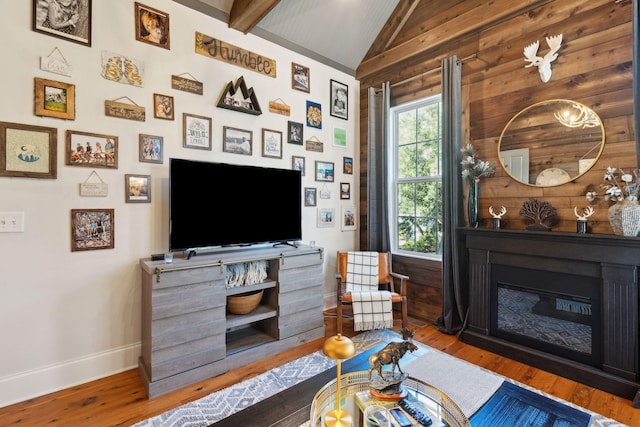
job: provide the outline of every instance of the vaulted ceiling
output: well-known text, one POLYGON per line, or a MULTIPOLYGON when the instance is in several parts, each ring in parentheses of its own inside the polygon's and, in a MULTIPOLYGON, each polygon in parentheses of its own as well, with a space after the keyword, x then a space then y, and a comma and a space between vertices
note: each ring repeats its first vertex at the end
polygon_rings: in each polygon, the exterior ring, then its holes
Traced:
MULTIPOLYGON (((359 65, 400 2, 400 0, 213 0, 173 0, 179 3, 227 23, 229 27, 246 34, 250 33, 270 41, 354 76, 359 65)), ((403 0, 402 3, 417 4, 419 0, 403 0)), ((401 13, 408 13, 405 7, 401 13)), ((402 21, 401 16, 395 21, 402 21)))

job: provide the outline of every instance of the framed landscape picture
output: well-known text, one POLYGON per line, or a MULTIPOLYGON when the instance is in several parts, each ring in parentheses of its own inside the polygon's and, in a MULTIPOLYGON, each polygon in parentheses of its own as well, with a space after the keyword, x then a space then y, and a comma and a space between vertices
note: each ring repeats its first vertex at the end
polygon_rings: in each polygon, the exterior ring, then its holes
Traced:
POLYGON ((247 155, 252 155, 252 131, 246 130, 225 126, 223 128, 223 151, 231 153, 247 155))
POLYGON ((71 209, 71 251, 81 251, 101 249, 109 249, 114 248, 114 209, 71 209))
POLYGON ((316 161, 315 164, 315 181, 326 182, 334 182, 334 163, 330 162, 316 161))
POLYGON ((57 179, 57 129, 53 128, 5 122, 0 122, 0 176, 53 179, 57 179))
POLYGON ((34 114, 38 116, 45 116, 70 120, 75 120, 75 86, 72 84, 45 79, 39 78, 34 78, 34 114))
POLYGON ((322 228, 333 227, 335 223, 335 210, 332 208, 318 208, 317 227, 322 228))
POLYGON ((87 46, 91 46, 91 18, 92 0, 54 1, 32 0, 32 14, 33 18, 32 29, 35 31, 87 46))
POLYGON ((125 203, 151 203, 151 176, 149 175, 125 174, 125 203))
POLYGON ((117 169, 118 165, 118 137, 116 136, 76 131, 72 130, 66 130, 66 153, 65 164, 72 166, 91 167, 117 169))
POLYGON ((135 1, 135 32, 136 40, 167 49, 170 49, 170 35, 169 14, 140 3, 135 1))
POLYGON ((212 149, 211 131, 212 125, 212 119, 209 117, 183 113, 183 147, 190 148, 208 150, 212 149))

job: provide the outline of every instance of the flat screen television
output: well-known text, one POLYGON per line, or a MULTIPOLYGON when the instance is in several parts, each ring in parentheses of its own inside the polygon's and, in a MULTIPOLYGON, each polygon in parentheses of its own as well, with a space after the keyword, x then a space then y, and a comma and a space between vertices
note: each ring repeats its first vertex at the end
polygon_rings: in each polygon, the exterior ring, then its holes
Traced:
POLYGON ((195 253, 226 246, 244 246, 267 243, 281 243, 294 244, 302 238, 301 224, 302 194, 301 171, 170 158, 169 163, 169 207, 170 227, 169 246, 171 251, 190 251, 190 255, 195 253))

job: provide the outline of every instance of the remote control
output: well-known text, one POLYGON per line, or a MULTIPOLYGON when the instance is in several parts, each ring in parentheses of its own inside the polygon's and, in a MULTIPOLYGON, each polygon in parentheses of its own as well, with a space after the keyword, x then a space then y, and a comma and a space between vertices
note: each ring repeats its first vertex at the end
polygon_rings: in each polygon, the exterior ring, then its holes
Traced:
POLYGON ((411 402, 406 399, 401 399, 399 404, 404 410, 422 426, 429 426, 432 424, 432 420, 424 411, 419 404, 417 405, 411 402))

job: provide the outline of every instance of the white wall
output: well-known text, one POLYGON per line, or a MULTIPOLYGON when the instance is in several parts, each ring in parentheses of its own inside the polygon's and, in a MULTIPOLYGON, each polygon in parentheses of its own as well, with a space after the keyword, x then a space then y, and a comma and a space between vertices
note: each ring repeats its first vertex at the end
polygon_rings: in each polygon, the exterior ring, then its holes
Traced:
MULTIPOLYGON (((335 182, 326 184, 331 191, 331 200, 318 199, 318 207, 334 207, 338 215, 343 205, 355 205, 358 198, 358 82, 348 75, 256 37, 228 29, 223 23, 168 0, 143 2, 170 15, 171 49, 167 50, 135 40, 134 0, 93 0, 92 47, 31 31, 31 1, 1 0, 0 29, 2 64, 0 68, 0 121, 57 128, 57 179, 0 177, 0 212, 25 212, 25 232, 0 234, 0 407, 135 367, 140 353, 141 308, 139 259, 168 249, 168 157, 291 168, 291 155, 305 156, 307 169, 302 186, 322 189, 324 185, 313 180, 314 160, 335 162, 335 182), (118 169, 96 169, 65 165, 65 132, 71 130, 119 136, 118 169), (115 210, 115 249, 71 252, 70 209, 111 208, 115 210), (305 123, 305 100, 317 102, 323 105, 323 129, 304 128, 305 140, 315 136, 324 143, 324 153, 308 152, 301 146, 284 143, 282 160, 261 157, 261 128, 287 131, 287 119, 305 123), (277 79, 194 53, 196 30, 277 61, 277 79), (34 76, 76 85, 76 117, 74 121, 34 116, 34 76), (106 80, 100 75, 102 50, 145 61, 144 87, 140 88, 106 80), (264 114, 257 116, 215 107, 224 85, 241 77, 255 90, 264 114), (213 151, 182 148, 182 112, 213 117, 213 151), (223 125, 254 131, 253 156, 223 153, 221 141, 223 125), (152 204, 130 204, 124 202, 124 175, 128 173, 152 175, 152 204), (146 109, 146 121, 140 122, 104 116, 104 101, 126 96, 146 109), (349 85, 349 121, 329 116, 329 79, 334 79, 349 85), (140 133, 164 136, 164 164, 138 162, 138 137, 140 133), (71 77, 40 70, 40 58, 48 56, 57 46, 74 69, 71 77), (153 93, 169 94, 175 99, 176 121, 153 119, 153 93), (204 96, 171 89, 170 76, 188 73, 204 83, 204 96), (95 170, 108 186, 108 197, 80 197, 79 186, 95 170), (291 89, 291 61, 310 67, 310 94, 291 89), (280 98, 291 106, 291 117, 268 112, 269 101, 280 98), (332 147, 333 125, 347 129, 348 148, 332 147), (351 200, 339 200, 339 182, 351 182, 351 200), (354 175, 342 174, 343 155, 354 159, 354 175)), ((316 227, 316 208, 303 206, 303 242, 314 240, 325 249, 325 305, 333 303, 335 251, 357 247, 357 232, 316 227)), ((224 203, 216 200, 212 189, 212 203, 224 203)))

